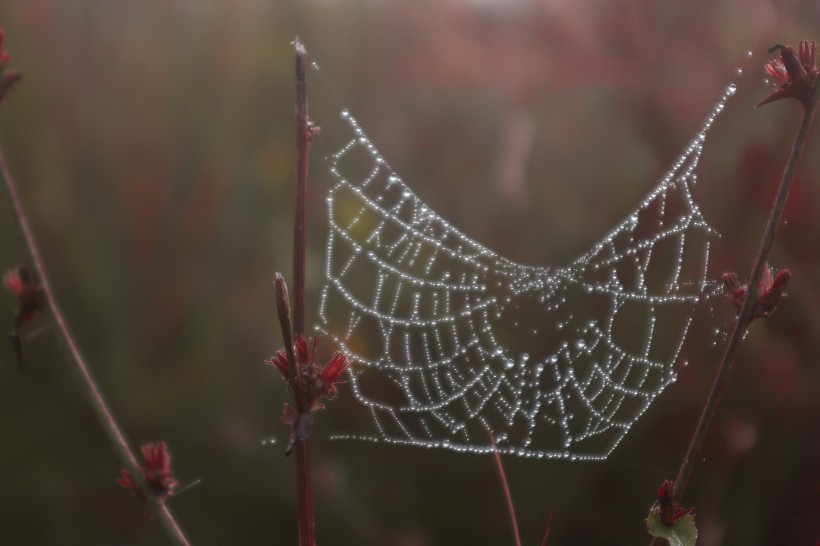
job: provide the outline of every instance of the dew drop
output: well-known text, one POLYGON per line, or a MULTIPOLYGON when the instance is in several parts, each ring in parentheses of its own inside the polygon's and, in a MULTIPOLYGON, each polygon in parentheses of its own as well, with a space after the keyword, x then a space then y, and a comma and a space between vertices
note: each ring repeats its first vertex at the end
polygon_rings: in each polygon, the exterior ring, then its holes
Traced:
POLYGON ((341 111, 341 118, 346 119, 350 117, 350 114, 348 110, 346 109, 345 109, 341 111))

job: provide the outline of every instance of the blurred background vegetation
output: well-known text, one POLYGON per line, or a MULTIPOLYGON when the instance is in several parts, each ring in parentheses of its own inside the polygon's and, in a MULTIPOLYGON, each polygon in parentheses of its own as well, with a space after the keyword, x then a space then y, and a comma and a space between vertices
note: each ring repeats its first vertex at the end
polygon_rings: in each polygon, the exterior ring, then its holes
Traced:
MULTIPOLYGON (((290 275, 293 162, 293 37, 299 35, 320 67, 309 87, 314 120, 325 129, 314 149, 310 193, 309 320, 316 319, 325 238, 323 195, 331 183, 322 158, 332 149, 337 112, 346 106, 354 113, 394 168, 441 214, 486 245, 522 263, 564 264, 585 250, 637 203, 692 137, 726 85, 735 80, 741 88, 706 144, 698 193, 707 217, 725 236, 713 253, 714 272, 748 272, 800 113, 799 104, 778 103, 757 111, 751 107, 772 89, 763 79, 768 45, 820 37, 820 5, 815 0, 645 1, 477 0, 311 0, 300 2, 249 0, 30 0, 0 2, 0 25, 23 81, 0 110, 0 140, 19 183, 64 311, 102 387, 134 445, 164 439, 171 445, 174 472, 183 484, 199 478, 204 482, 171 502, 194 544, 296 544, 293 461, 282 456, 288 433, 280 418, 286 395, 282 379, 262 362, 280 346, 271 282, 276 270, 290 275)), ((814 544, 820 537, 820 287, 820 142, 810 139, 771 262, 792 269, 791 296, 773 318, 753 325, 685 503, 696 505, 702 545, 814 544)), ((114 483, 120 466, 97 425, 49 321, 41 317, 29 330, 27 370, 20 374, 8 348, 0 344, 0 461, 5 488, 0 505, 0 543, 161 545, 164 539, 137 501, 114 483)), ((318 543, 418 546, 452 544, 513 544, 493 459, 438 451, 327 441, 330 432, 348 430, 356 406, 345 388, 318 418, 313 444, 318 543)), ((689 365, 605 463, 573 463, 505 459, 525 543, 538 545, 552 509, 552 545, 632 545, 647 542, 643 521, 661 479, 675 476, 720 355, 709 334, 689 342, 689 365)), ((0 269, 9 269, 26 258, 8 206, 0 213, 0 269)), ((0 295, 0 332, 11 331, 13 300, 0 295)))

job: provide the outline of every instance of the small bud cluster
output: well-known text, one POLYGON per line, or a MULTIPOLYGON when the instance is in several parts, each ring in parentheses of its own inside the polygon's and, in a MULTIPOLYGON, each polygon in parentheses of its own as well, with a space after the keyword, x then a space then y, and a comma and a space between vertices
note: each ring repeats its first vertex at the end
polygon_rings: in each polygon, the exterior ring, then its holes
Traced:
POLYGON ((266 363, 279 370, 296 398, 296 409, 286 403, 282 420, 293 428, 286 454, 290 453, 298 441, 305 439, 311 435, 313 424, 313 414, 324 407, 319 400, 323 398, 333 399, 337 392, 336 384, 341 376, 349 367, 350 363, 342 353, 336 352, 327 363, 322 366, 316 363, 316 350, 319 340, 318 336, 310 339, 301 336, 294 344, 294 363, 290 362, 289 352, 282 348, 266 363))
MULTIPOLYGON (((765 267, 754 298, 751 318, 767 318, 774 312, 781 301, 788 296, 785 291, 786 286, 791 276, 789 269, 784 269, 773 272, 767 263, 765 267)), ((724 293, 728 302, 735 306, 739 314, 742 307, 748 291, 748 283, 741 285, 736 273, 724 273, 723 280, 725 289, 724 293)))
MULTIPOLYGON (((144 444, 141 448, 146 467, 141 467, 140 470, 148 484, 156 495, 161 498, 173 495, 178 485, 170 469, 170 454, 166 442, 144 444)), ((122 486, 134 490, 140 496, 139 491, 130 472, 123 468, 121 472, 121 477, 115 480, 122 486)))

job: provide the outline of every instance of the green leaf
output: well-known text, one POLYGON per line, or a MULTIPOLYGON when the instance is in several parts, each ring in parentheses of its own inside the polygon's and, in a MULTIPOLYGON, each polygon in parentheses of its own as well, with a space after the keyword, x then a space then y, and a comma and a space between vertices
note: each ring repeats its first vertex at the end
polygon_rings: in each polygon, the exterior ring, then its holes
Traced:
POLYGON ((695 524, 695 518, 693 514, 688 514, 677 521, 671 526, 667 526, 661 521, 658 513, 654 510, 652 510, 646 520, 647 525, 647 529, 650 535, 666 539, 671 546, 695 546, 698 534, 695 524))

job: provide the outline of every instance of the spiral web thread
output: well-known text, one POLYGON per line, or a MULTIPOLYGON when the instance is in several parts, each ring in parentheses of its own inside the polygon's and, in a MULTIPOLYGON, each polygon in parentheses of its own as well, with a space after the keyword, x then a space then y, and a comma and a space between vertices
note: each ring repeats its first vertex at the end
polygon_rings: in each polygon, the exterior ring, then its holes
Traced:
POLYGON ((352 439, 481 453, 493 451, 486 431, 494 435, 499 452, 537 458, 578 460, 606 458, 660 393, 676 379, 676 370, 687 363, 679 357, 698 303, 716 294, 716 284, 708 276, 709 246, 717 234, 706 222, 691 193, 707 133, 737 87, 728 86, 700 131, 638 207, 587 252, 565 267, 537 267, 512 262, 468 237, 427 206, 388 165, 349 111, 341 114, 352 134, 350 140, 331 157, 330 172, 335 182, 327 197, 329 232, 318 330, 331 337, 355 363, 348 376, 355 398, 369 411, 375 428, 368 434, 338 434, 333 439, 352 439))

